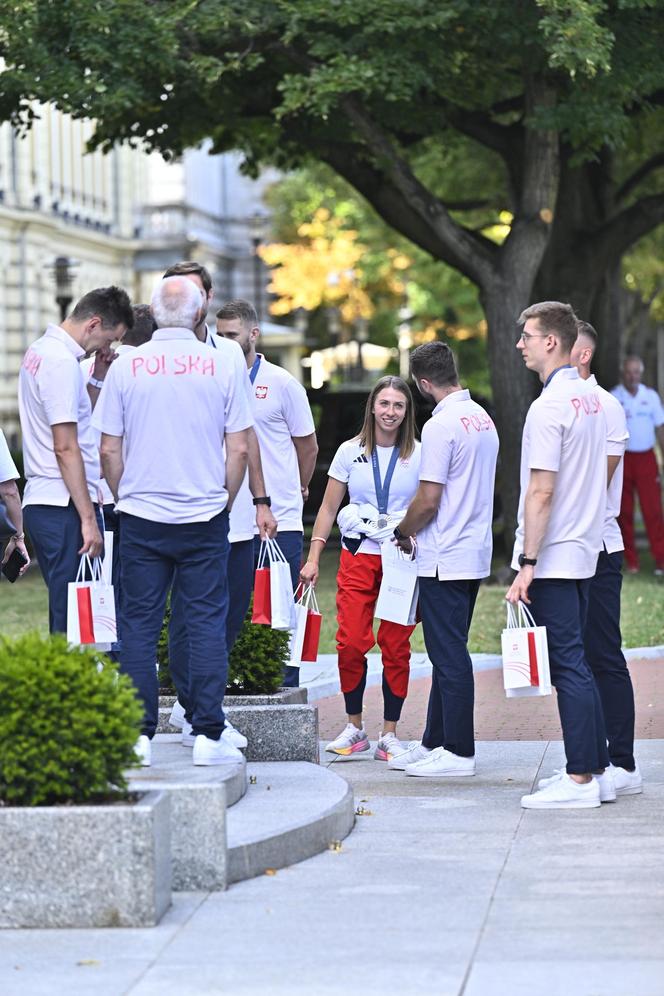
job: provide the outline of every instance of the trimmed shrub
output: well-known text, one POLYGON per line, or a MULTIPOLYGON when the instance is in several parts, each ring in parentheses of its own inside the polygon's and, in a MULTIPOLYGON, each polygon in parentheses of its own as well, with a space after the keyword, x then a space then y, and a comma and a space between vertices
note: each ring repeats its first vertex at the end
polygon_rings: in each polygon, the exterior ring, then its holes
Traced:
POLYGON ((140 732, 142 709, 130 678, 118 673, 116 664, 95 649, 70 648, 63 634, 44 638, 34 632, 15 639, 0 638, 0 803, 29 806, 92 802, 127 797, 123 770, 135 763, 134 746, 140 732))
MULTIPOLYGON (((251 623, 252 608, 251 604, 229 659, 229 670, 226 694, 272 694, 281 686, 284 668, 289 662, 289 636, 287 632, 274 630, 267 626, 251 623)), ((168 606, 158 645, 159 684, 162 689, 174 690, 169 668, 167 629, 171 611, 168 606)))

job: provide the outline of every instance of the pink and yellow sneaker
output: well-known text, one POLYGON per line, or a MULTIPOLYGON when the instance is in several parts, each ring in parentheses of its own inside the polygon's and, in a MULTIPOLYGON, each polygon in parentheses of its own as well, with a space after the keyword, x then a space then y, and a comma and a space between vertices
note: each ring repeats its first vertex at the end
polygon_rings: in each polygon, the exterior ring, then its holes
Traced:
POLYGON ((350 755, 357 752, 363 752, 370 749, 370 743, 364 730, 356 728, 353 724, 349 723, 338 737, 332 741, 326 746, 325 751, 344 756, 350 755))
POLYGON ((387 762, 399 756, 408 750, 408 745, 404 745, 396 736, 395 733, 381 733, 374 753, 374 759, 387 762))

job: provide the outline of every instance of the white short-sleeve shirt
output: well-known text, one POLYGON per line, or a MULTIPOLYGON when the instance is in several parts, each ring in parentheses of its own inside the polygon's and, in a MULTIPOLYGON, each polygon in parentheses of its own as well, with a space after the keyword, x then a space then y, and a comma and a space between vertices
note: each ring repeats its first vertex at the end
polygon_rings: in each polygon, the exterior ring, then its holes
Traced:
POLYGON ((11 480, 17 480, 20 476, 11 455, 2 429, 0 429, 0 483, 4 483, 11 480))
MULTIPOLYGON (((245 542, 253 539, 256 522, 256 509, 253 503, 253 498, 249 484, 249 470, 247 469, 241 486, 235 498, 229 517, 229 542, 233 543, 240 542, 245 542)), ((253 388, 248 370, 246 370, 246 390, 249 407, 253 412, 253 388)))
POLYGON ((271 507, 280 531, 303 531, 302 514, 303 503, 298 462, 293 437, 308 436, 316 432, 305 389, 291 374, 261 357, 253 387, 253 411, 267 493, 271 499, 271 507))
POLYGON ((246 365, 238 344, 220 340, 215 351, 199 341, 191 330, 166 327, 155 332, 151 340, 115 361, 110 368, 94 412, 94 426, 103 433, 123 437, 124 470, 119 485, 118 511, 159 522, 177 524, 208 521, 227 507, 228 494, 225 485, 224 435, 248 428, 252 423, 245 387, 246 365))
POLYGON ((499 443, 494 423, 485 410, 471 399, 468 389, 451 393, 438 404, 422 431, 422 449, 419 480, 443 484, 439 508, 430 523, 417 534, 418 575, 448 580, 477 580, 490 574, 492 550, 492 530, 495 472, 499 443))
MULTIPOLYGON (((114 505, 115 500, 109 487, 104 478, 102 476, 99 483, 99 490, 101 494, 103 505, 114 505)), ((87 385, 92 376, 95 360, 95 355, 82 359, 80 365, 87 385)), ((120 343, 114 348, 118 356, 125 354, 136 348, 129 345, 124 345, 120 343)), ((101 433, 93 427, 98 445, 101 439, 101 433)))
POLYGON ((67 506, 71 496, 63 480, 54 451, 52 425, 76 422, 78 442, 83 461, 90 500, 97 503, 100 472, 97 440, 91 424, 91 405, 79 360, 85 352, 66 331, 59 326, 49 325, 44 334, 26 352, 19 375, 19 409, 23 440, 24 468, 26 480, 23 505, 40 504, 59 506, 67 506))
POLYGON ((518 571, 518 556, 523 552, 524 530, 524 503, 531 470, 554 471, 556 476, 549 522, 538 555, 534 578, 584 579, 595 575, 598 555, 602 547, 607 498, 607 425, 599 392, 580 378, 576 368, 563 367, 556 372, 529 409, 523 429, 520 481, 521 491, 512 567, 518 571))
POLYGON ((621 552, 624 548, 621 530, 617 521, 620 511, 622 492, 624 464, 624 455, 628 433, 624 411, 618 400, 609 392, 597 384, 595 376, 591 375, 585 382, 599 394, 607 424, 607 456, 618 456, 620 460, 608 485, 607 494, 606 515, 604 524, 603 541, 607 553, 621 552))
POLYGON ((664 408, 657 392, 640 384, 634 396, 623 385, 619 385, 610 392, 617 399, 624 409, 629 437, 626 448, 627 452, 646 452, 654 447, 656 440, 655 429, 664 424, 664 408))
MULTIPOLYGON (((356 438, 342 443, 329 466, 328 476, 347 485, 350 503, 360 506, 372 506, 378 515, 376 493, 372 461, 356 438)), ((387 507, 387 514, 391 516, 405 512, 418 487, 421 450, 421 444, 416 441, 414 450, 408 458, 397 460, 390 485, 387 507)), ((381 482, 384 482, 394 447, 376 446, 381 482)), ((380 555, 381 551, 380 544, 366 537, 355 552, 380 555)))

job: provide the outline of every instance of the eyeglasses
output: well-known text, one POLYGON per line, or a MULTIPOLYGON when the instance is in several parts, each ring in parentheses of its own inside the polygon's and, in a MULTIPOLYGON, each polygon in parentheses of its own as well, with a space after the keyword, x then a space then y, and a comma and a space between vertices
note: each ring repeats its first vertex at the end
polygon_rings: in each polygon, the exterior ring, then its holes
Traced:
POLYGON ((541 334, 533 333, 526 333, 525 331, 520 333, 519 339, 525 344, 532 338, 541 337, 548 337, 549 333, 539 333, 541 334))

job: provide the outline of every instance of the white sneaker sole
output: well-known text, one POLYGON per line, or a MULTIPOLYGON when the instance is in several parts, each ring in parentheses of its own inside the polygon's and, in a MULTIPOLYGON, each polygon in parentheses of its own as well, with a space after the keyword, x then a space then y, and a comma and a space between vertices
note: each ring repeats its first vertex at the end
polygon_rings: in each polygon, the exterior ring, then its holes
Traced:
POLYGON ((579 809, 600 808, 602 803, 598 800, 575 800, 551 802, 526 803, 522 798, 521 807, 525 809, 536 810, 571 809, 579 809))
POLYGON ((423 770, 415 770, 414 765, 409 765, 404 769, 407 776, 435 778, 440 777, 469 777, 475 775, 475 770, 462 771, 454 770, 430 772, 423 770))
POLYGON ((616 788, 616 796, 623 796, 641 794, 643 793, 643 785, 630 787, 628 786, 620 789, 616 788))

